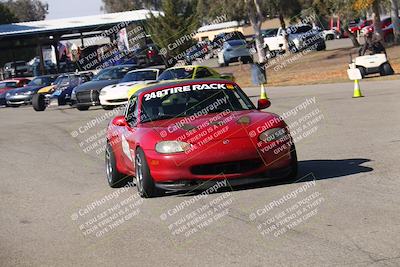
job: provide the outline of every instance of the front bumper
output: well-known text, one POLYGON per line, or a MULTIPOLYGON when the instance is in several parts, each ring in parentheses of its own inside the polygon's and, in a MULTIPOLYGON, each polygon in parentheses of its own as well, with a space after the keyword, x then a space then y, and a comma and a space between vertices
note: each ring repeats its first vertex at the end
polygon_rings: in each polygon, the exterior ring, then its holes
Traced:
POLYGON ((239 138, 235 139, 230 139, 228 144, 222 144, 223 141, 216 141, 206 145, 205 148, 188 154, 184 153, 179 153, 171 155, 162 155, 153 150, 145 150, 146 158, 150 169, 150 173, 158 187, 179 188, 197 187, 206 181, 213 180, 234 180, 238 179, 243 180, 253 180, 258 181, 262 179, 279 177, 281 170, 285 176, 287 168, 290 168, 292 161, 290 150, 291 145, 290 141, 279 144, 281 148, 277 154, 273 149, 266 151, 258 148, 254 141, 249 138, 239 138))
POLYGON ((76 106, 95 106, 100 105, 99 95, 99 91, 95 90, 90 90, 88 91, 76 92, 76 106))
POLYGON ((15 105, 30 104, 32 99, 32 95, 15 95, 7 97, 6 98, 6 103, 9 105, 15 105))
POLYGON ((128 101, 127 95, 126 94, 124 95, 114 96, 100 95, 99 97, 101 105, 106 106, 117 106, 126 104, 128 101))

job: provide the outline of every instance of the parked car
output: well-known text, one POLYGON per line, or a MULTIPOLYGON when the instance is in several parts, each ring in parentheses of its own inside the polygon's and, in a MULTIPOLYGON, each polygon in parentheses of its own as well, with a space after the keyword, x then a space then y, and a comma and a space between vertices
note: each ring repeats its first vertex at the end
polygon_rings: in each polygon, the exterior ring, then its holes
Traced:
POLYGON ((107 86, 119 83, 122 78, 131 70, 137 69, 137 65, 120 65, 107 68, 102 70, 96 75, 93 78, 90 82, 85 83, 78 86, 72 91, 71 100, 75 102, 76 108, 81 111, 88 110, 92 106, 100 105, 100 101, 99 97, 100 93, 100 90, 107 86))
POLYGON ((270 29, 270 31, 264 33, 264 47, 268 47, 271 52, 280 52, 284 50, 285 44, 285 36, 287 33, 289 44, 289 49, 293 51, 299 51, 303 50, 307 48, 314 47, 318 51, 326 49, 326 46, 323 34, 321 34, 318 30, 307 24, 301 24, 299 25, 292 25, 288 27, 284 30, 280 27, 281 28, 270 29))
POLYGON ((4 75, 5 79, 8 79, 16 77, 22 77, 31 76, 32 73, 30 68, 26 61, 17 61, 13 62, 9 62, 4 65, 4 75))
POLYGON ((368 26, 372 25, 373 21, 374 20, 370 20, 356 19, 357 20, 350 21, 349 24, 348 28, 351 33, 355 33, 362 30, 364 27, 368 27, 368 26))
POLYGON ((185 60, 186 64, 191 65, 193 61, 194 61, 199 58, 203 60, 209 51, 208 43, 204 42, 199 42, 188 49, 185 56, 185 60))
POLYGON ((139 84, 144 84, 156 81, 163 70, 158 68, 149 68, 147 69, 143 69, 133 70, 127 73, 121 81, 117 84, 107 86, 101 89, 99 98, 102 106, 105 110, 113 109, 115 107, 121 105, 126 104, 128 100, 128 92, 134 85, 139 84))
POLYGON ((5 96, 8 91, 25 86, 26 84, 30 82, 30 80, 25 78, 15 78, 13 79, 0 81, 0 106, 2 106, 6 105, 6 100, 5 96))
POLYGON ((32 106, 35 111, 44 111, 48 105, 55 105, 60 106, 68 104, 72 105, 71 96, 72 92, 75 87, 88 81, 90 81, 91 77, 90 73, 77 74, 64 74, 59 76, 54 83, 54 85, 40 89, 37 94, 33 95, 32 100, 32 106))
MULTIPOLYGON (((392 21, 391 17, 388 17, 381 19, 381 28, 383 29, 389 26, 392 22, 392 21)), ((371 33, 375 32, 374 31, 374 24, 369 24, 371 25, 362 28, 361 31, 362 34, 365 35, 370 32, 371 33)))
POLYGON ((231 63, 240 61, 246 64, 248 63, 252 63, 253 61, 250 51, 245 40, 231 40, 224 42, 221 50, 219 51, 218 56, 218 60, 219 66, 227 66, 231 63))
POLYGON ((36 77, 25 86, 21 88, 16 89, 6 92, 6 105, 13 107, 18 107, 24 104, 30 104, 32 99, 33 95, 37 93, 38 90, 44 87, 52 84, 56 79, 58 75, 48 75, 44 76, 40 76, 36 77))

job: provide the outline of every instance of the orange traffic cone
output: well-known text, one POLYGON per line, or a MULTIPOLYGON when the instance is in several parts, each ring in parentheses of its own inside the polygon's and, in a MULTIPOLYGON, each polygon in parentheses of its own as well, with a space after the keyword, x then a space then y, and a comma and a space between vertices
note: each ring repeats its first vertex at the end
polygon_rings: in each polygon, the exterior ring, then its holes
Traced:
POLYGON ((353 98, 356 98, 363 97, 363 96, 360 89, 359 80, 354 80, 354 89, 353 98))

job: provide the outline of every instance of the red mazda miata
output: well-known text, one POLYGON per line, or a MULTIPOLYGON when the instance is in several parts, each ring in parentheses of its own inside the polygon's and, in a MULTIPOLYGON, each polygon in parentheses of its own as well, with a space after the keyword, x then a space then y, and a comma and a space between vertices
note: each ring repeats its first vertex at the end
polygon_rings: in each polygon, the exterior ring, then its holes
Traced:
POLYGON ((106 163, 107 179, 111 187, 120 187, 133 177, 139 193, 143 197, 154 197, 167 190, 191 190, 225 180, 231 185, 260 181, 271 178, 291 178, 297 176, 297 161, 296 150, 286 124, 277 114, 260 111, 270 106, 269 100, 259 100, 257 109, 235 82, 224 80, 190 80, 153 85, 139 90, 132 95, 128 102, 124 116, 117 116, 111 122, 107 130, 106 163))

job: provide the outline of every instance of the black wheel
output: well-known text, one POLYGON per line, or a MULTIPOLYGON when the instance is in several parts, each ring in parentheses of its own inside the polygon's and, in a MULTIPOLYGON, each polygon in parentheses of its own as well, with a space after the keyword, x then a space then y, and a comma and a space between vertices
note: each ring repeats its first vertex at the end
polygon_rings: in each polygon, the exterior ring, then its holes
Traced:
POLYGON ((361 76, 363 79, 366 75, 366 69, 363 67, 359 66, 358 65, 357 70, 358 68, 361 74, 361 76))
POLYGON ((150 172, 145 155, 142 149, 139 147, 136 151, 135 162, 135 168, 136 184, 138 191, 138 192, 141 197, 148 198, 155 197, 160 195, 161 191, 157 189, 151 176, 150 172))
POLYGON ((105 110, 113 110, 114 108, 114 106, 107 106, 103 105, 102 108, 105 110))
POLYGON ((107 179, 109 186, 113 188, 117 188, 121 187, 125 185, 126 185, 128 181, 129 183, 130 177, 125 175, 121 173, 117 170, 115 156, 111 146, 109 143, 107 143, 105 153, 105 159, 106 171, 107 179))
POLYGON ((298 162, 296 149, 294 143, 291 147, 291 164, 291 169, 290 173, 289 173, 287 178, 290 179, 295 179, 297 177, 298 173, 298 162))
POLYGON ((45 95, 41 94, 34 94, 32 98, 32 105, 34 110, 39 112, 40 111, 44 111, 46 108, 46 104, 45 95))
POLYGON ((80 111, 87 111, 89 108, 89 106, 79 106, 76 108, 80 111))
POLYGON ((394 74, 394 71, 389 63, 385 62, 387 63, 382 64, 380 71, 380 74, 381 76, 392 75, 394 74))

